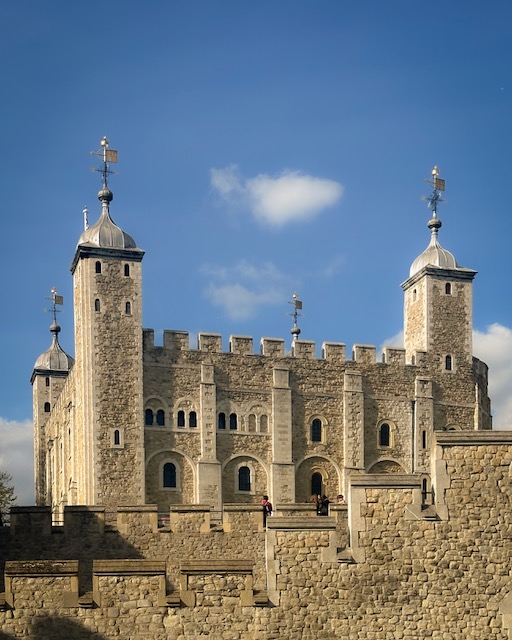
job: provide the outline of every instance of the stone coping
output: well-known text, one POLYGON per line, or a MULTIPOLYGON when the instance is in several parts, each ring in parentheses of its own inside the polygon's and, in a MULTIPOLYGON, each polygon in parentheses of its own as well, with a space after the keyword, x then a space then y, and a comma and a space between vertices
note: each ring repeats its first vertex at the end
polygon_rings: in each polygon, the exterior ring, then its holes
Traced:
POLYGON ((144 575, 158 575, 165 574, 166 565, 166 561, 160 561, 137 559, 124 559, 120 560, 93 560, 93 573, 96 575, 131 575, 135 574, 144 575))
POLYGON ((118 513, 135 512, 156 512, 158 508, 156 504, 147 504, 145 505, 120 505, 115 508, 118 513))
POLYGON ((180 571, 185 574, 189 575, 209 573, 252 573, 255 564, 251 561, 241 560, 224 560, 208 560, 184 561, 180 563, 180 571))
MULTIPOLYGON (((193 504, 189 505, 183 504, 178 505, 171 505, 168 512, 159 512, 162 513, 200 513, 209 512, 213 509, 210 505, 200 504, 193 504)), ((156 510, 156 504, 155 507, 156 510)))
POLYGON ((363 474, 351 476, 349 480, 352 487, 367 487, 371 488, 375 487, 390 488, 409 488, 413 489, 421 487, 421 479, 419 476, 410 474, 363 474))
POLYGON ((26 576, 30 577, 34 576, 58 576, 73 575, 78 573, 79 563, 77 560, 65 560, 61 561, 53 560, 38 560, 36 561, 6 561, 4 571, 6 576, 26 576))
POLYGON ((440 445, 445 446, 451 446, 466 445, 470 446, 500 444, 512 444, 512 431, 496 431, 490 430, 472 431, 434 431, 435 442, 440 445))
POLYGON ((299 516, 274 516, 267 518, 266 524, 267 530, 297 530, 301 531, 310 530, 336 530, 336 522, 335 518, 327 516, 318 516, 314 518, 307 516, 303 517, 299 516))

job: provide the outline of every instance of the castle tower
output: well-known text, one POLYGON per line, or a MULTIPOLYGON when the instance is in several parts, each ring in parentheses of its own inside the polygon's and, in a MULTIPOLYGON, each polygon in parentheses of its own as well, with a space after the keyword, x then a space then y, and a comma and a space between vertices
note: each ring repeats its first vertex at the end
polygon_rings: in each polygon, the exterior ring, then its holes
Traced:
POLYGON ((472 282, 476 274, 473 270, 460 267, 451 253, 440 246, 438 239, 438 234, 442 224, 437 215, 437 205, 441 201, 440 192, 444 190, 444 181, 438 177, 438 169, 434 167, 432 175, 433 194, 427 199, 434 213, 428 224, 431 234, 430 244, 412 263, 409 277, 402 285, 404 292, 404 343, 407 361, 414 362, 416 351, 426 352, 434 365, 437 361, 441 370, 454 371, 463 365, 472 366, 472 282))
POLYGON ((109 209, 113 196, 107 185, 107 178, 110 171, 108 163, 117 161, 117 152, 108 149, 108 142, 105 137, 102 141, 102 164, 103 184, 98 196, 102 209, 98 221, 81 234, 71 267, 74 280, 75 342, 76 353, 75 394, 76 449, 79 453, 74 474, 77 487, 76 500, 78 504, 114 506, 120 504, 143 504, 145 491, 144 472, 144 441, 142 385, 142 326, 141 263, 144 253, 131 237, 113 222, 109 209))
POLYGON ((56 304, 62 304, 62 298, 57 295, 57 291, 53 288, 52 292, 53 312, 53 322, 50 328, 53 337, 51 347, 39 356, 35 363, 31 378, 33 390, 34 447, 35 499, 38 506, 52 503, 51 489, 50 466, 48 459, 48 446, 46 430, 46 425, 74 362, 73 358, 64 352, 59 343, 58 336, 61 328, 56 321, 56 304))

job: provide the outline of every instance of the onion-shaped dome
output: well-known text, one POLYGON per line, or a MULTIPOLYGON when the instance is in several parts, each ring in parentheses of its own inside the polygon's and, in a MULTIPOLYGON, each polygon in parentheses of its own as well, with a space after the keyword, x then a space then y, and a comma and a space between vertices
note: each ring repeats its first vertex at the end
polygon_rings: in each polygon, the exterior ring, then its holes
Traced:
POLYGON ((435 216, 429 221, 428 226, 431 230, 431 239, 428 246, 413 262, 410 269, 410 276, 414 275, 427 266, 435 267, 443 269, 455 269, 460 268, 453 254, 441 247, 438 241, 438 230, 442 225, 441 220, 435 216))
POLYGON ((102 211, 100 217, 95 224, 85 230, 80 237, 77 245, 86 245, 103 248, 130 249, 138 248, 133 238, 114 223, 109 212, 109 204, 113 198, 113 194, 108 188, 103 187, 98 194, 98 198, 102 203, 102 211))
POLYGON ((50 328, 53 335, 52 344, 49 349, 40 355, 36 361, 34 367, 35 370, 61 371, 69 371, 74 363, 74 359, 63 351, 59 343, 58 338, 58 334, 61 329, 59 325, 55 323, 53 323, 50 328))

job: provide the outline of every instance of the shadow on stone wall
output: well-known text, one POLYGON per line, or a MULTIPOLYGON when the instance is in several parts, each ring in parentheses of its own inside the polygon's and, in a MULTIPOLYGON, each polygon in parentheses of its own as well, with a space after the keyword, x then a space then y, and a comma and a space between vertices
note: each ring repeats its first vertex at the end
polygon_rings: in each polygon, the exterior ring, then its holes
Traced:
MULTIPOLYGON (((29 638, 33 640, 104 640, 105 636, 98 633, 90 631, 77 622, 67 618, 56 616, 39 616, 34 618, 30 625, 29 638)), ((0 640, 15 640, 16 636, 0 632, 0 640)))

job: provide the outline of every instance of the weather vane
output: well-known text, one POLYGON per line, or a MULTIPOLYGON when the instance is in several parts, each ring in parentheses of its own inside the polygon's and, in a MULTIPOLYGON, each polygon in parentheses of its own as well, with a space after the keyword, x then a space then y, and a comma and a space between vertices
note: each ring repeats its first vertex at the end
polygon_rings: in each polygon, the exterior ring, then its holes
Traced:
POLYGON ((51 309, 46 309, 53 314, 53 318, 54 324, 57 324, 57 313, 61 311, 60 309, 57 309, 57 305, 63 306, 63 296, 58 295, 57 289, 54 286, 51 291, 51 297, 47 297, 44 299, 52 301, 52 305, 51 309))
POLYGON ((422 198, 428 202, 428 206, 432 209, 434 218, 438 217, 437 216, 437 208, 439 203, 443 202, 443 198, 441 196, 441 192, 445 192, 445 180, 440 178, 439 177, 439 170, 437 166, 434 166, 432 170, 432 180, 425 180, 428 184, 432 185, 433 189, 431 196, 425 196, 422 198))
POLYGON ((293 337, 292 342, 294 344, 301 332, 297 322, 298 317, 302 315, 299 311, 303 308, 302 301, 298 299, 298 294, 293 292, 292 299, 289 303, 293 306, 293 312, 289 315, 292 315, 294 322, 292 330, 291 328, 291 333, 293 337))
POLYGON ((108 164, 118 163, 118 154, 117 150, 109 149, 109 141, 105 135, 100 142, 101 146, 99 150, 91 152, 92 155, 102 158, 102 166, 92 169, 102 174, 102 185, 103 189, 108 189, 108 175, 117 173, 113 170, 112 170, 108 164))

